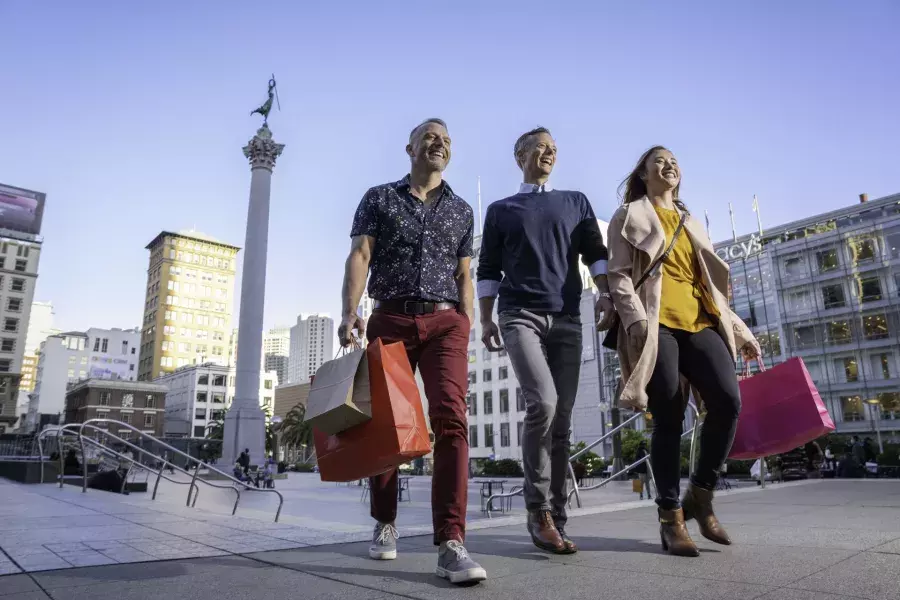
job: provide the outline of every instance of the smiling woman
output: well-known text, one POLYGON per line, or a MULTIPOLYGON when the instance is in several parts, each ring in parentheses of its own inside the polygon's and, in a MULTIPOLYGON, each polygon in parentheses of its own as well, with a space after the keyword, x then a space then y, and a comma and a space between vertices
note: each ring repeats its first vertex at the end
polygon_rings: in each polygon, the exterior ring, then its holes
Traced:
POLYGON ((681 171, 673 152, 658 145, 645 152, 624 182, 623 206, 615 213, 609 227, 609 285, 622 325, 617 343, 624 384, 620 397, 621 404, 651 411, 655 422, 649 459, 657 482, 660 530, 663 549, 679 556, 700 556, 684 522, 696 517, 703 536, 722 545, 732 543, 712 510, 712 499, 718 475, 734 437, 741 400, 733 365, 739 348, 747 359, 759 356, 759 345, 743 321, 731 311, 728 301, 728 265, 717 256, 703 226, 691 217, 680 197, 681 171), (688 378, 707 410, 698 465, 683 501, 680 500, 680 442, 685 402, 682 378, 688 378))

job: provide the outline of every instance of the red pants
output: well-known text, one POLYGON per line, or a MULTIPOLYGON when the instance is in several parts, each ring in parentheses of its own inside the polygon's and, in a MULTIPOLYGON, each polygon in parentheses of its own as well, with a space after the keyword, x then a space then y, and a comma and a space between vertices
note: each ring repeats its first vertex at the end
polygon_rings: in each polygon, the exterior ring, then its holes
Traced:
MULTIPOLYGON (((470 327, 469 318, 453 309, 420 316, 403 315, 376 310, 368 321, 367 337, 370 341, 380 338, 385 343, 404 342, 413 371, 419 369, 425 390, 431 427, 435 437, 432 491, 432 507, 435 545, 451 540, 464 541, 468 483, 468 441, 466 397, 468 386, 468 347, 470 327)), ((397 515, 398 492, 397 470, 371 478, 371 517, 382 523, 394 523, 397 515)))

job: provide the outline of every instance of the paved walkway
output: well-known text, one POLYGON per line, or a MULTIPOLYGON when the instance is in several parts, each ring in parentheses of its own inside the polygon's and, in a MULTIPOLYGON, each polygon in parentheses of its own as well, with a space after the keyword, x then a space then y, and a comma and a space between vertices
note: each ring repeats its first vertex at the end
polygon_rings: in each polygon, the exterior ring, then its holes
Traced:
MULTIPOLYGON (((700 559, 678 559, 660 553, 653 508, 594 507, 573 518, 570 528, 582 549, 575 557, 553 557, 533 549, 520 523, 472 530, 466 545, 489 572, 489 581, 459 590, 434 577, 435 552, 428 536, 402 538, 400 559, 390 562, 373 562, 366 558, 367 543, 344 543, 287 550, 229 553, 218 551, 221 556, 37 572, 0 577, 0 600, 74 599, 231 598, 277 599, 410 598, 478 598, 527 600, 638 599, 686 598, 690 599, 833 600, 856 598, 898 600, 900 589, 900 482, 857 480, 778 485, 765 490, 749 489, 720 495, 718 512, 737 543, 731 547, 719 547, 703 541, 700 559)), ((122 535, 153 535, 152 531, 185 539, 184 553, 198 549, 188 546, 192 519, 141 512, 100 515, 74 511, 60 531, 120 527, 122 535), (121 518, 122 524, 106 521, 85 523, 100 516, 121 518)), ((12 566, 22 565, 10 552, 9 505, 0 501, 1 542, 12 566)), ((35 493, 34 518, 36 523, 48 509, 35 493)), ((23 543, 31 538, 27 526, 12 533, 23 543)), ((11 496, 8 484, 0 486, 1 500, 11 496)), ((156 550, 173 543, 167 538, 156 550)), ((138 542, 125 544, 137 551, 138 542)), ((256 533, 244 535, 257 542, 256 533)))
MULTIPOLYGON (((21 485, 0 479, 0 575, 100 565, 229 555, 369 540, 373 523, 361 487, 322 483, 317 475, 297 474, 276 483, 285 500, 280 523, 273 523, 278 501, 273 493, 244 492, 236 517, 231 517, 235 496, 234 490, 201 486, 196 508, 185 507, 187 486, 162 481, 155 502, 147 492, 125 496, 92 490, 82 494, 79 486, 21 485)), ((401 503, 398 525, 408 537, 431 533, 430 478, 412 478, 408 497, 411 501, 401 503)), ((603 489, 584 493, 585 513, 648 505, 637 500, 626 481, 603 489)), ((489 519, 480 508, 480 483, 470 483, 468 519, 470 530, 523 522, 524 512, 521 497, 514 499, 512 512, 489 519)))

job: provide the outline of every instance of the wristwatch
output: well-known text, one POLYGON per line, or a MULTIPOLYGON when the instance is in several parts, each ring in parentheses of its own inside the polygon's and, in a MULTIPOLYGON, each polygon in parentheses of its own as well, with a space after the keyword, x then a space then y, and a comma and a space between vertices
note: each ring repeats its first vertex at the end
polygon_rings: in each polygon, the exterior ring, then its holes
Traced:
POLYGON ((610 293, 608 292, 599 292, 598 294, 599 296, 607 299, 612 300, 612 297, 610 293))

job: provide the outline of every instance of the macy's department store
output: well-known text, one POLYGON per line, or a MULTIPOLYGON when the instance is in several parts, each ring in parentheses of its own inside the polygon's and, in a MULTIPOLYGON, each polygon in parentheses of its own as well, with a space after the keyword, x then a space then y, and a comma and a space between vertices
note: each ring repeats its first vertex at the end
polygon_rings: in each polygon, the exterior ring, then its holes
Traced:
POLYGON ((861 194, 859 204, 809 218, 716 245, 716 252, 731 265, 731 298, 735 312, 750 326, 759 339, 769 365, 797 356, 802 358, 836 424, 838 433, 874 436, 879 429, 884 439, 900 439, 900 193, 871 201, 861 194))

